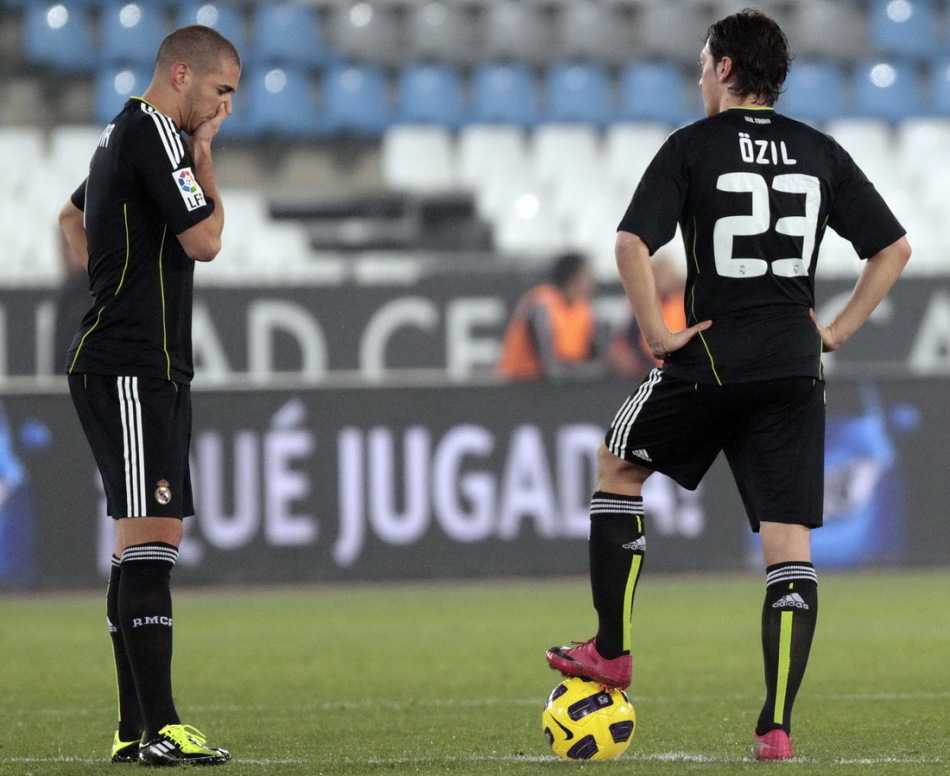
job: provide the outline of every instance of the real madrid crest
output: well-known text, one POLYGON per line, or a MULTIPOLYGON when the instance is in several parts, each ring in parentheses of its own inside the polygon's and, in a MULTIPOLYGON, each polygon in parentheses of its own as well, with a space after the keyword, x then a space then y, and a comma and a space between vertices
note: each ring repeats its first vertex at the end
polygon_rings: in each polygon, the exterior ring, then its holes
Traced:
POLYGON ((154 495, 157 502, 162 505, 166 505, 172 500, 172 493, 169 484, 166 480, 163 479, 158 482, 154 495))

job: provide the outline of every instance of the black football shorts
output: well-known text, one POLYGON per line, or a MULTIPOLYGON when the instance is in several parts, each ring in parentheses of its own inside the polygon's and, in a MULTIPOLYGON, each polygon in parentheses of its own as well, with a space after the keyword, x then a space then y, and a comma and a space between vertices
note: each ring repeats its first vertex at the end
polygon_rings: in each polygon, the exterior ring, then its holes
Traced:
POLYGON ((720 452, 725 453, 743 501, 752 529, 757 532, 762 521, 818 526, 822 524, 824 485, 824 447, 825 415, 824 382, 806 376, 722 385, 699 384, 675 378, 655 368, 619 409, 604 441, 609 451, 620 458, 665 474, 687 489, 695 489, 720 452))
POLYGON ((191 430, 191 405, 190 386, 156 378, 86 374, 70 374, 68 378, 72 399, 102 477, 109 515, 115 519, 130 517, 162 517, 181 518, 194 514, 189 462, 191 430))

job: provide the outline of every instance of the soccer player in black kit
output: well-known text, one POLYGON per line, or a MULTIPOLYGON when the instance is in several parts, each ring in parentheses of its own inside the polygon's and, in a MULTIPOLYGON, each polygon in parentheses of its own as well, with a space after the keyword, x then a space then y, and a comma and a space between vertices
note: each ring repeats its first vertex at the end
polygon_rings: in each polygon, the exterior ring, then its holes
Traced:
POLYGON ((119 692, 119 720, 112 751, 112 762, 138 762, 145 765, 218 765, 230 759, 228 751, 211 746, 197 729, 181 723, 171 694, 172 620, 170 578, 183 534, 183 518, 194 513, 188 459, 191 431, 190 383, 193 373, 191 330, 194 261, 212 261, 220 249, 224 212, 212 170, 211 142, 231 110, 231 97, 238 85, 242 61, 233 44, 212 29, 194 24, 171 33, 160 46, 152 81, 142 97, 133 97, 105 128, 91 160, 88 177, 59 213, 61 228, 77 256, 87 257, 93 303, 71 345, 66 364, 71 395, 103 480, 109 513, 115 523, 115 551, 107 596, 107 623, 112 637, 119 692))
POLYGON ((598 633, 586 643, 548 649, 546 658, 553 669, 623 688, 631 683, 631 611, 644 553, 642 484, 656 470, 693 490, 721 450, 726 454, 753 531, 759 532, 766 566, 766 590, 761 622, 766 696, 754 730, 753 756, 761 761, 792 758, 791 709, 805 670, 817 616, 817 578, 810 554, 810 531, 823 523, 824 389, 820 353, 837 349, 853 336, 897 280, 911 253, 905 232, 862 171, 832 138, 773 110, 791 63, 786 38, 777 23, 759 12, 748 9, 712 24, 701 54, 701 89, 707 117, 672 133, 649 165, 619 226, 615 253, 622 281, 650 350, 666 363, 649 374, 618 411, 599 453, 598 489, 592 497, 589 548, 592 595, 598 618, 598 633), (815 264, 826 226, 848 239, 866 263, 848 302, 830 325, 821 324, 813 314, 815 264), (686 329, 671 333, 661 315, 649 257, 672 238, 679 223, 687 252, 686 329))

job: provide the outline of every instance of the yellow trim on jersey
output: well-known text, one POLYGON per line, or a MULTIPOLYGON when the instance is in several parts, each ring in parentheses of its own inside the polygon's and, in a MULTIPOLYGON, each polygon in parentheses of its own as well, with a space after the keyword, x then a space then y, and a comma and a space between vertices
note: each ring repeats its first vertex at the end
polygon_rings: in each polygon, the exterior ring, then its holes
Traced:
POLYGON ((127 212, 127 203, 123 203, 123 217, 125 230, 126 246, 126 254, 122 272, 119 283, 113 296, 117 296, 123 285, 130 258, 130 239, 127 212))
POLYGON ((769 111, 773 111, 776 109, 772 106, 747 105, 749 106, 730 106, 725 110, 750 110, 769 111))
POLYGON ((776 686, 776 693, 773 717, 773 722, 778 725, 783 724, 784 708, 786 699, 788 679, 790 671, 791 659, 792 628, 794 615, 792 611, 781 611, 778 663, 778 672, 776 686))
POLYGON ((713 356, 702 332, 698 332, 699 337, 704 346, 710 361, 710 367, 718 385, 723 385, 716 369, 713 356))
POLYGON ((167 379, 171 380, 171 366, 170 355, 168 351, 167 338, 166 307, 164 288, 163 263, 163 252, 165 239, 167 232, 167 224, 163 230, 159 253, 159 269, 160 289, 162 309, 163 351, 166 357, 167 379))
POLYGON ((95 323, 83 335, 77 348, 72 362, 69 368, 69 373, 72 373, 74 369, 80 353, 84 344, 85 340, 98 325, 105 307, 100 307, 95 323))
POLYGON ((129 99, 137 100, 144 103, 155 110, 161 112, 157 107, 142 97, 137 96, 133 96, 129 99))

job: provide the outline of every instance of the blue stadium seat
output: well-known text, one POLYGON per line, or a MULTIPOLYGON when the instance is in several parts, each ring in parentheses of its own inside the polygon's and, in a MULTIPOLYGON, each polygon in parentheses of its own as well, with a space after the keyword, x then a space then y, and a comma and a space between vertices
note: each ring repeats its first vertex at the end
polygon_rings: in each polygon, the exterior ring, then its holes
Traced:
POLYGON ((919 116, 927 112, 922 98, 920 81, 914 63, 894 61, 868 60, 857 64, 855 74, 855 96, 854 113, 859 116, 882 119, 889 121, 899 121, 910 116, 919 116))
POLYGON ((92 69, 98 62, 91 36, 87 9, 74 6, 68 10, 61 4, 34 2, 26 7, 23 22, 23 40, 25 57, 35 63, 65 68, 92 69))
POLYGON ((679 67, 670 63, 652 62, 639 62, 628 65, 621 70, 618 116, 621 120, 634 121, 655 121, 675 126, 703 117, 702 111, 693 107, 688 96, 688 89, 698 93, 699 87, 687 83, 679 67))
POLYGON ((325 64, 332 58, 323 41, 320 18, 313 7, 291 2, 259 3, 254 7, 250 54, 253 60, 275 64, 295 64, 313 67, 325 64))
POLYGON ((103 5, 100 22, 101 54, 104 61, 111 64, 122 64, 149 67, 154 65, 156 53, 162 41, 168 32, 161 3, 141 2, 126 2, 122 0, 113 0, 103 5))
POLYGON ((937 9, 934 0, 873 0, 869 12, 869 35, 871 44, 878 53, 885 55, 892 55, 908 59, 921 60, 929 58, 938 52, 937 31, 939 26, 937 9))
POLYGON ((130 97, 143 95, 150 82, 152 74, 151 69, 135 69, 119 66, 104 66, 97 71, 93 86, 94 112, 95 119, 98 124, 106 124, 119 113, 125 103, 130 97))
POLYGON ((180 3, 176 8, 174 14, 176 28, 192 24, 200 24, 211 27, 219 32, 236 46, 240 52, 244 52, 246 41, 245 24, 241 9, 228 2, 202 2, 198 0, 190 0, 180 3))
POLYGON ((245 81, 242 75, 242 82, 237 93, 232 98, 232 112, 223 123, 217 137, 223 140, 246 141, 258 139, 258 131, 252 120, 252 113, 249 96, 245 89, 245 81))
POLYGON ((379 136, 392 122, 393 116, 390 104, 389 88, 383 71, 375 66, 337 65, 328 69, 324 76, 324 109, 328 132, 353 132, 379 136))
POLYGON ((438 124, 451 128, 458 128, 464 122, 466 113, 461 79, 457 69, 448 65, 423 64, 406 66, 399 74, 397 120, 404 123, 438 124))
POLYGON ((549 70, 545 86, 545 100, 544 119, 558 122, 582 122, 602 127, 611 122, 615 114, 612 96, 610 79, 605 67, 595 64, 560 63, 552 66, 549 70))
POLYGON ((499 123, 512 124, 527 128, 535 126, 540 119, 537 88, 533 74, 526 65, 512 63, 510 64, 489 64, 476 67, 472 77, 472 103, 471 118, 473 123, 499 123))
POLYGON ((300 138, 316 137, 326 133, 326 122, 318 113, 309 74, 305 69, 291 66, 275 67, 258 66, 248 70, 242 79, 241 95, 247 103, 250 128, 256 134, 277 134, 282 136, 300 138))
POLYGON ((950 117, 950 55, 936 58, 932 63, 928 71, 929 75, 928 83, 931 100, 931 108, 933 113, 942 117, 950 117))
POLYGON ((778 111, 793 118, 818 124, 846 115, 849 109, 847 83, 843 68, 838 63, 796 59, 793 63, 785 84, 785 89, 775 106, 778 111))

